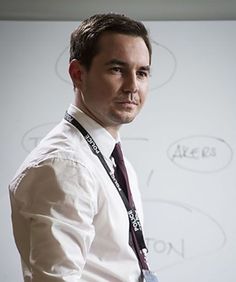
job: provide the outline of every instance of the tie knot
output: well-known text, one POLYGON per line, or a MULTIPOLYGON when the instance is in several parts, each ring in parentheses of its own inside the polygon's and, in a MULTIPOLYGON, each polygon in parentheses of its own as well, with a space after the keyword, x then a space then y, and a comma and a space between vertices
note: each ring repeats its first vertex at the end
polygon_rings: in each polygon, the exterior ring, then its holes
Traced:
POLYGON ((120 143, 116 143, 116 144, 112 153, 112 155, 115 160, 116 164, 124 163, 123 154, 122 152, 120 143))

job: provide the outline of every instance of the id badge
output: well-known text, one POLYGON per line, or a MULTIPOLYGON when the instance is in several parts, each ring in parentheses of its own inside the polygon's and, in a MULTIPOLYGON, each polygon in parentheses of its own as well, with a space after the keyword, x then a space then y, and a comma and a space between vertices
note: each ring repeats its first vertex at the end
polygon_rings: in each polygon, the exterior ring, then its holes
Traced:
POLYGON ((158 280, 156 274, 153 272, 152 271, 143 269, 143 271, 142 269, 144 280, 142 281, 147 282, 158 282, 158 280))

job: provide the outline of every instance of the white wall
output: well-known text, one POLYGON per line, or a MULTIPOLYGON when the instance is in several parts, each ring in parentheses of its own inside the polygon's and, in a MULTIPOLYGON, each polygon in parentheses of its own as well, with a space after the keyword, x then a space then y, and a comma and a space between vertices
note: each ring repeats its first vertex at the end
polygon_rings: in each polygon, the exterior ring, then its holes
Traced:
MULTIPOLYGON (((236 60, 236 21, 232 22, 146 22, 153 39, 153 65, 150 96, 143 111, 133 124, 123 127, 122 131, 123 141, 127 155, 137 169, 144 203, 146 236, 152 268, 159 273, 160 282, 232 282, 236 281, 236 245, 235 241, 236 231, 236 188, 236 163, 234 155, 236 148, 236 84, 235 80, 236 60)), ((1 257, 0 282, 22 282, 19 259, 13 240, 10 218, 10 210, 7 186, 18 166, 28 153, 54 124, 60 120, 73 97, 73 93, 67 72, 69 34, 78 24, 74 22, 0 22, 0 84, 1 94, 0 115, 2 123, 1 134, 0 201, 1 237, 0 243, 1 257)))

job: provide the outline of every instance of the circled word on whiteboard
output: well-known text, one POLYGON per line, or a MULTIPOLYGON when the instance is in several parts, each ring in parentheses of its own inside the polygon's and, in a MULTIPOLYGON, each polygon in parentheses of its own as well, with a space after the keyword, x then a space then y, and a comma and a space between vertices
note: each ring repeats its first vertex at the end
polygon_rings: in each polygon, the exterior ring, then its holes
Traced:
POLYGON ((225 168, 229 165, 231 161, 233 156, 233 152, 229 144, 224 140, 220 138, 209 136, 204 136, 200 135, 198 136, 192 136, 183 138, 178 140, 170 145, 167 152, 169 158, 174 164, 183 169, 204 173, 216 172, 225 168))

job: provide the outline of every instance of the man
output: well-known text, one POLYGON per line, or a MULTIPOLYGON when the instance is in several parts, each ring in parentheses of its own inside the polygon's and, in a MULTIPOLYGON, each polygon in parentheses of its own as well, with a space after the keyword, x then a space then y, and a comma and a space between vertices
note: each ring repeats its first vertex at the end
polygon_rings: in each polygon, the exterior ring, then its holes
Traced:
POLYGON ((15 240, 20 253, 25 281, 42 282, 76 282, 80 281, 95 282, 134 282, 141 281, 142 277, 140 268, 145 268, 142 261, 143 255, 135 234, 141 231, 139 221, 135 213, 130 215, 129 204, 135 206, 138 215, 142 219, 141 199, 137 186, 136 175, 130 163, 125 159, 129 182, 126 188, 126 194, 129 199, 128 205, 123 194, 124 184, 119 184, 118 176, 114 176, 117 164, 113 152, 116 144, 120 143, 119 130, 121 125, 131 122, 141 109, 147 96, 151 58, 151 45, 144 25, 121 15, 111 14, 94 16, 84 21, 71 35, 69 72, 74 86, 75 97, 74 102, 69 108, 65 117, 41 142, 33 151, 19 169, 10 186, 10 193, 12 208, 12 217, 15 240))

